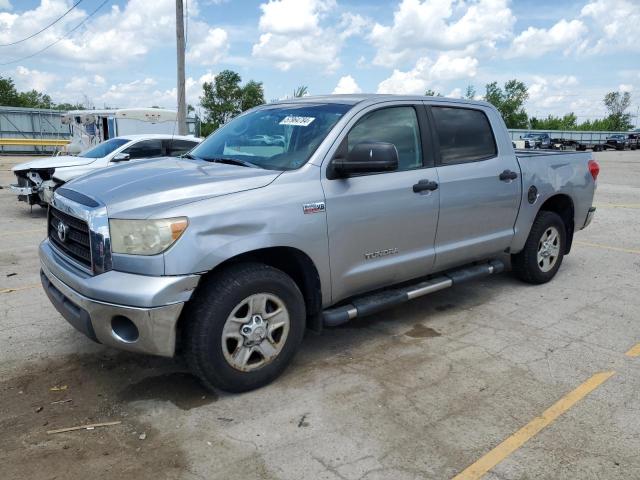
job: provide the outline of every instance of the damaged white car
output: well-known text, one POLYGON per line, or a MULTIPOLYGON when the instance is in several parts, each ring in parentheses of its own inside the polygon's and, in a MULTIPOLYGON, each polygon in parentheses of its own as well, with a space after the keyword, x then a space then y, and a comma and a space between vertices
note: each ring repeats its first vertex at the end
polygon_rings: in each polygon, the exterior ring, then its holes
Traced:
POLYGON ((23 201, 31 205, 39 205, 45 209, 52 198, 54 192, 60 185, 87 173, 121 163, 137 159, 179 156, 189 151, 197 145, 202 140, 191 136, 183 136, 163 134, 144 134, 123 136, 110 139, 91 148, 75 156, 58 156, 35 160, 15 165, 12 170, 17 179, 17 183, 10 186, 11 190, 18 196, 19 201, 23 201))

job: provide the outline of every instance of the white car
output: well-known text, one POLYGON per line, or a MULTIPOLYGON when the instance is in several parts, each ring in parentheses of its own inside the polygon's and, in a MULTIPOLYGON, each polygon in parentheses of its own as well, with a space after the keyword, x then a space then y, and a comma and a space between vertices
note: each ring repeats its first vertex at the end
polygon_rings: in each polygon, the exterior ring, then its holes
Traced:
POLYGON ((16 165, 12 169, 17 179, 17 183, 10 186, 11 190, 18 195, 18 199, 32 205, 36 204, 46 208, 51 199, 54 190, 64 183, 90 172, 128 161, 139 159, 169 156, 177 156, 188 152, 202 140, 192 136, 183 136, 164 134, 143 134, 122 136, 107 140, 75 156, 58 156, 35 160, 16 165))

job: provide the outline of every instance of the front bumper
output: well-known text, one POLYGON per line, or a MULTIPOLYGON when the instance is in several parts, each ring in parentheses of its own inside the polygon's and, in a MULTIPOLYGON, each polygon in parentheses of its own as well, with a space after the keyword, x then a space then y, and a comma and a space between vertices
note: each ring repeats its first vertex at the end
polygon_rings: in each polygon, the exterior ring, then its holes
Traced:
POLYGON ((15 194, 19 196, 25 196, 37 193, 32 187, 23 187, 13 184, 9 185, 11 191, 15 194))
POLYGON ((176 325, 185 303, 191 296, 199 280, 197 275, 173 277, 150 277, 113 271, 91 277, 68 263, 46 240, 40 245, 41 277, 43 287, 53 305, 70 324, 93 340, 112 347, 137 352, 170 357, 174 355, 176 344, 176 325))

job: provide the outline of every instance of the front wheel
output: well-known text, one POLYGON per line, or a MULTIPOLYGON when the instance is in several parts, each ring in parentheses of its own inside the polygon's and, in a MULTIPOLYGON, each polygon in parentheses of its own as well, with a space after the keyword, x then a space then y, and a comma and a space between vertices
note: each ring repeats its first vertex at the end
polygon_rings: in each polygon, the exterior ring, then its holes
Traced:
POLYGON ((541 284, 550 281, 556 274, 563 260, 566 242, 566 229, 562 218, 556 213, 542 210, 535 219, 528 238, 522 251, 511 256, 513 270, 517 277, 528 283, 541 284))
POLYGON ((207 387, 233 392, 249 391, 268 384, 282 373, 294 355, 304 335, 305 321, 305 307, 303 297, 295 282, 283 272, 267 265, 256 263, 246 263, 229 267, 215 274, 200 287, 185 312, 183 320, 186 324, 186 356, 192 370, 207 387))

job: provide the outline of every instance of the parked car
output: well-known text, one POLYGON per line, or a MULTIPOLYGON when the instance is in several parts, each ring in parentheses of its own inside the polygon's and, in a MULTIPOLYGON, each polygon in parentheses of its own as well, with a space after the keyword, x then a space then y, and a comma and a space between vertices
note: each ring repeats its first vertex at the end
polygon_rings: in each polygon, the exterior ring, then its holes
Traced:
POLYGON ((257 107, 224 125, 188 154, 178 159, 151 159, 123 165, 82 177, 55 191, 48 219, 48 237, 40 246, 42 284, 55 308, 76 328, 95 341, 116 348, 171 357, 179 352, 207 387, 237 392, 261 387, 279 376, 300 346, 305 328, 319 331, 469 280, 503 271, 505 252, 510 255, 516 277, 536 285, 553 279, 572 245, 573 233, 589 225, 595 210, 592 204, 599 168, 591 153, 515 152, 500 113, 489 103, 430 97, 377 95, 341 95, 290 100, 257 107), (267 133, 286 137, 281 147, 255 145, 254 137, 267 133))
POLYGON ((623 150, 628 147, 628 140, 626 135, 622 134, 613 134, 606 137, 606 140, 603 146, 604 150, 609 149, 623 150))
POLYGON ((548 149, 552 148, 551 136, 547 133, 528 133, 521 137, 521 139, 524 140, 524 148, 543 149, 548 149))
POLYGON ((631 151, 632 150, 640 149, 640 133, 633 133, 628 135, 627 143, 631 151))
POLYGON ((75 156, 64 155, 35 160, 16 165, 12 169, 18 182, 10 186, 11 190, 18 195, 18 200, 26 202, 30 205, 39 205, 45 208, 51 200, 53 192, 62 184, 87 173, 124 162, 145 158, 168 156, 177 156, 187 152, 197 145, 202 140, 194 137, 159 134, 147 134, 143 135, 131 135, 113 138, 97 145, 75 156))

